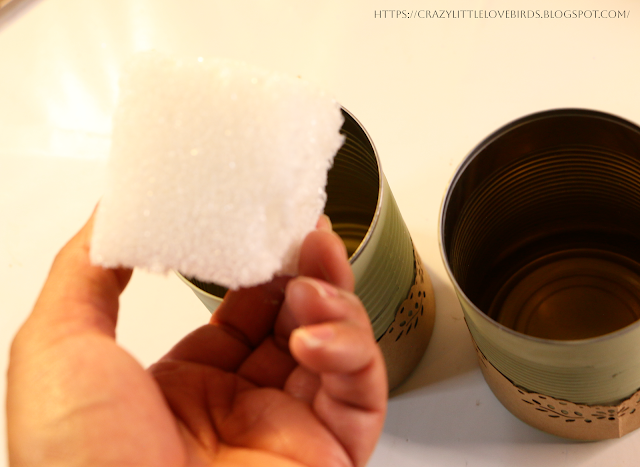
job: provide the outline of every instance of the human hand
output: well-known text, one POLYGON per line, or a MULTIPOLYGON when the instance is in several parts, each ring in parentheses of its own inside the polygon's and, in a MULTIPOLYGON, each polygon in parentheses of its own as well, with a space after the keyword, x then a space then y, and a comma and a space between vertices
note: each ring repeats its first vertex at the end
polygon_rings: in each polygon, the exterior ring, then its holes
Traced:
POLYGON ((131 276, 131 270, 113 270, 90 266, 88 255, 92 220, 58 254, 34 310, 15 338, 11 351, 7 393, 7 413, 10 462, 12 466, 231 466, 364 466, 374 448, 385 418, 387 390, 385 367, 365 310, 353 292, 354 281, 343 244, 322 218, 317 229, 305 239, 300 256, 300 278, 278 278, 266 285, 230 292, 208 323, 188 335, 147 371, 114 341, 119 296, 131 276))

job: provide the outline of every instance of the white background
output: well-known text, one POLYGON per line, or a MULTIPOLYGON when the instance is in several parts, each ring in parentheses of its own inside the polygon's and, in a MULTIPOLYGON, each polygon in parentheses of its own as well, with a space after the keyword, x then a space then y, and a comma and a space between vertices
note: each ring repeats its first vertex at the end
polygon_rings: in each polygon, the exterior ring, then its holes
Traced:
MULTIPOLYGON (((119 67, 132 52, 151 48, 186 55, 238 59, 316 82, 329 91, 363 123, 376 143, 389 184, 434 284, 438 313, 432 342, 416 372, 390 399, 389 416, 370 466, 633 466, 640 457, 640 431, 617 440, 592 443, 572 442, 539 432, 514 418, 499 404, 482 379, 462 314, 440 259, 437 238, 437 219, 442 196, 457 164, 479 141, 506 122, 536 111, 562 107, 583 107, 609 112, 640 123, 640 2, 628 0, 571 1, 507 0, 338 1, 282 0, 278 1, 150 0, 49 0, 25 2, 0 16, 0 368, 4 375, 11 338, 32 307, 55 253, 86 220, 100 196, 119 67), (518 10, 630 10, 628 19, 459 19, 376 18, 376 11, 393 9, 408 10, 440 9, 459 10, 518 10)), ((147 366, 185 334, 207 320, 208 312, 175 276, 154 276, 137 271, 123 296, 118 341, 147 366)), ((0 396, 4 398, 4 376, 0 396)))

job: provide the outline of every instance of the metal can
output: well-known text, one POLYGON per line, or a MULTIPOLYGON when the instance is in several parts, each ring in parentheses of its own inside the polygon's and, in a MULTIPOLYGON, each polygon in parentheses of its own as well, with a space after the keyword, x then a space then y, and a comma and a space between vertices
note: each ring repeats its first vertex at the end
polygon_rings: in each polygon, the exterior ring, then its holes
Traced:
MULTIPOLYGON (((430 339, 435 319, 435 301, 430 280, 414 247, 409 233, 381 168, 380 159, 371 139, 364 128, 351 113, 343 109, 344 123, 340 132, 345 136, 345 142, 336 155, 328 175, 326 213, 331 220, 334 230, 345 243, 355 278, 355 292, 367 310, 374 332, 385 358, 390 389, 398 386, 414 369, 422 357, 430 339)), ((226 291, 223 287, 183 277, 179 274, 212 313, 217 307, 226 291)))
POLYGON ((584 109, 561 109, 532 114, 508 124, 485 139, 461 163, 446 192, 441 211, 439 239, 445 266, 452 280, 480 358, 485 378, 503 404, 521 419, 541 429, 569 438, 598 439, 620 436, 640 425, 640 410, 635 410, 640 382, 640 196, 640 127, 613 115, 584 109))

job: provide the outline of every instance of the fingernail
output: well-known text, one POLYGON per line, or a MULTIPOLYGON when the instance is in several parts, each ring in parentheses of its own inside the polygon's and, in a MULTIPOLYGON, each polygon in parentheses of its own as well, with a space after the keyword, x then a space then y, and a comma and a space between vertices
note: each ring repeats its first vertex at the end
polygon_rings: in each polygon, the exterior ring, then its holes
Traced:
POLYGON ((309 277, 302 276, 297 279, 313 287, 321 297, 325 298, 328 297, 335 297, 339 295, 337 289, 330 284, 324 281, 320 281, 309 277))
POLYGON ((323 213, 320 217, 322 218, 318 221, 318 228, 321 229, 325 230, 332 231, 332 223, 328 215, 327 215, 323 213))
POLYGON ((332 326, 328 325, 315 325, 308 327, 301 327, 295 330, 293 334, 299 337, 304 343, 307 348, 318 348, 322 346, 333 338, 335 334, 332 326))

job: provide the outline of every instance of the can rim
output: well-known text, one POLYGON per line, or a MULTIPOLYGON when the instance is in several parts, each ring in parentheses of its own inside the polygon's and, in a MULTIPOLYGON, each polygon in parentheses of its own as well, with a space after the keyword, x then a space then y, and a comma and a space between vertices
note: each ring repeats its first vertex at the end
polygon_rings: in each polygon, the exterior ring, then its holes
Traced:
POLYGON ((454 287, 456 294, 461 295, 466 303, 480 318, 504 332, 516 337, 543 344, 569 347, 591 344, 606 341, 633 331, 640 326, 640 319, 624 327, 606 334, 583 339, 563 340, 544 338, 532 336, 516 331, 496 321, 481 310, 470 300, 457 281, 450 266, 448 257, 444 244, 444 228, 446 217, 446 212, 453 190, 463 173, 473 160, 489 145, 506 134, 519 127, 535 121, 560 116, 580 116, 607 120, 626 127, 632 131, 640 132, 639 126, 625 119, 609 113, 583 108, 560 108, 535 112, 513 120, 493 132, 474 147, 464 158, 454 172, 448 184, 441 203, 438 218, 438 241, 440 253, 446 271, 454 287))
POLYGON ((174 273, 186 284, 194 291, 198 294, 201 294, 212 299, 217 301, 222 302, 224 297, 221 297, 213 294, 205 290, 200 288, 194 284, 186 277, 182 273, 177 270, 173 270, 174 273))
POLYGON ((376 206, 373 218, 369 225, 367 232, 353 254, 349 258, 349 263, 352 264, 358 259, 365 247, 369 242, 378 223, 381 213, 384 193, 383 192, 383 174, 380 160, 378 152, 372 139, 365 127, 362 124, 352 113, 343 106, 341 106, 342 112, 354 121, 366 136, 368 142, 372 148, 376 163, 378 174, 378 193, 376 206))

